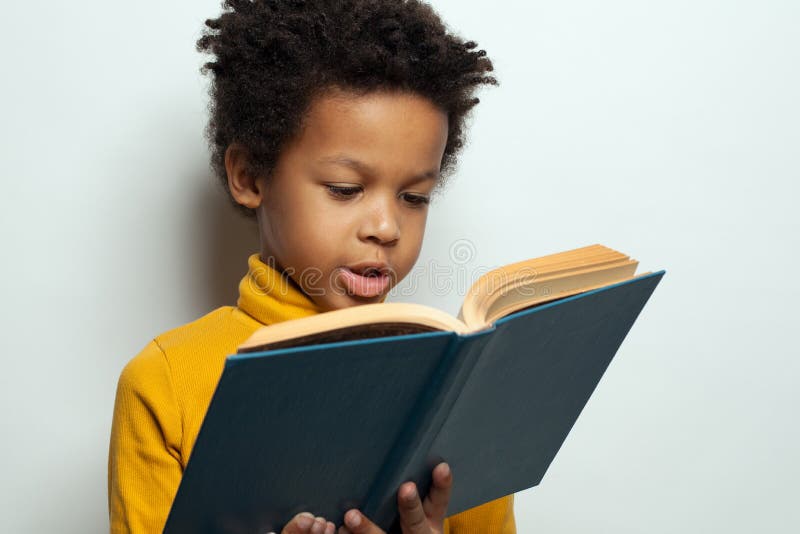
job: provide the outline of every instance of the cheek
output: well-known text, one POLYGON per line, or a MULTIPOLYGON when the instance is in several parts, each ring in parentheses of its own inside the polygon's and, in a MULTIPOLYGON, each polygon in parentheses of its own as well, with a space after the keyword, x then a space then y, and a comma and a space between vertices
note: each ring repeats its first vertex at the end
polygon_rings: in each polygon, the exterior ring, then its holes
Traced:
POLYGON ((412 270, 418 259, 422 246, 425 229, 425 216, 406 221, 403 230, 403 238, 404 238, 402 258, 397 258, 398 264, 398 273, 403 279, 412 270))
POLYGON ((354 234, 354 220, 353 213, 346 210, 334 209, 323 203, 308 204, 296 210, 288 220, 289 232, 292 236, 292 242, 287 243, 291 248, 302 250, 303 263, 316 265, 321 268, 328 268, 333 263, 342 261, 341 253, 349 243, 348 238, 354 234))
POLYGON ((417 249, 421 248, 422 243, 426 227, 427 217, 427 210, 421 213, 416 214, 408 218, 406 226, 405 224, 406 233, 410 241, 416 242, 417 249))

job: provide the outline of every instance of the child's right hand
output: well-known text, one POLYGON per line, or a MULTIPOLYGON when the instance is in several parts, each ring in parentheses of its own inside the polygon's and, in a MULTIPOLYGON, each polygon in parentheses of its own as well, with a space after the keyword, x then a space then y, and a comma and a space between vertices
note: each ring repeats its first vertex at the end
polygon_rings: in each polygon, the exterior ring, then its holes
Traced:
MULTIPOLYGON (((403 484, 398 492, 398 505, 401 526, 403 534, 441 534, 452 487, 452 476, 448 464, 440 463, 433 469, 433 484, 429 494, 422 502, 414 484, 410 482, 403 484)), ((306 511, 295 516, 284 528, 281 534, 335 534, 335 525, 321 517, 315 517, 306 511)), ((345 515, 346 526, 339 527, 338 534, 386 534, 354 508, 345 515)))

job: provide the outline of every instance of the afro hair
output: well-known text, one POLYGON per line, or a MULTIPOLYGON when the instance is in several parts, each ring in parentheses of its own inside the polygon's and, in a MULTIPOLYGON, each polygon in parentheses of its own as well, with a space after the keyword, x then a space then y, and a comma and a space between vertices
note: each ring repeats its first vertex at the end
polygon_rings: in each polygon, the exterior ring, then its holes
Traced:
POLYGON ((254 176, 269 176, 277 161, 282 146, 301 131, 303 120, 314 98, 335 87, 359 95, 385 90, 410 91, 427 98, 447 114, 449 127, 437 190, 452 172, 464 143, 465 116, 480 100, 473 94, 477 86, 484 84, 499 85, 495 77, 486 75, 493 67, 484 50, 476 50, 476 42, 463 40, 451 33, 431 6, 419 0, 224 0, 220 17, 206 20, 202 35, 196 44, 197 50, 215 56, 200 69, 203 74, 212 73, 208 124, 205 131, 211 153, 211 166, 235 207, 248 217, 254 217, 255 211, 240 205, 230 196, 225 165, 225 152, 230 144, 237 143, 247 150, 247 172, 254 176))

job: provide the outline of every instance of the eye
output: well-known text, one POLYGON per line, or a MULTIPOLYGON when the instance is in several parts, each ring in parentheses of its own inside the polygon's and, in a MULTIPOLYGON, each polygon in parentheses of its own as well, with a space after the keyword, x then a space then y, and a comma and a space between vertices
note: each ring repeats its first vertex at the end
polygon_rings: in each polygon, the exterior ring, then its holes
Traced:
POLYGON ((361 190, 361 186, 349 186, 345 187, 326 184, 326 187, 329 191, 335 198, 342 199, 349 199, 354 197, 361 190))
POLYGON ((430 200, 429 197, 421 195, 411 194, 407 193, 403 195, 408 203, 413 206, 418 207, 422 207, 429 204, 430 200))

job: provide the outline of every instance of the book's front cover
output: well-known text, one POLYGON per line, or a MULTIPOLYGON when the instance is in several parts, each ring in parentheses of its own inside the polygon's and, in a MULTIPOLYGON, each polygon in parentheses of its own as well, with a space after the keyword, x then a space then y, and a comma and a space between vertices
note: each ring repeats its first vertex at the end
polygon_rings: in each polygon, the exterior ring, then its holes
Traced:
POLYGON ((164 532, 171 534, 214 532, 249 533, 278 532, 295 513, 307 511, 341 524, 344 512, 351 507, 361 507, 368 491, 414 406, 456 335, 450 331, 295 348, 229 357, 182 479, 164 532))
POLYGON ((453 491, 448 511, 452 514, 533 486, 539 483, 615 354, 665 272, 661 271, 519 312, 498 321, 491 336, 429 452, 431 461, 442 458, 450 464, 453 474, 453 491))
POLYGON ((662 276, 664 271, 522 311, 497 322, 494 329, 466 337, 444 332, 328 344, 229 357, 180 486, 165 531, 170 534, 206 532, 259 533, 279 530, 296 512, 307 511, 341 524, 344 511, 370 502, 386 524, 391 516, 392 485, 398 480, 429 482, 428 468, 443 459, 453 468, 454 486, 449 511, 451 515, 496 498, 538 484, 618 348, 662 276), (447 382, 446 394, 431 396, 426 387, 447 382), (453 380, 441 380, 442 369, 454 369, 453 380), (417 413, 422 405, 434 407, 434 416, 417 413), (402 431, 414 431, 414 439, 401 439, 402 431), (460 356, 475 364, 458 365, 460 356), (412 448, 409 452, 398 451, 398 444, 412 448), (451 412, 441 418, 442 406, 451 412))
POLYGON ((443 458, 429 456, 428 451, 437 434, 434 430, 440 428, 447 419, 454 403, 459 398, 464 384, 488 342, 492 339, 491 332, 495 329, 491 328, 476 333, 454 336, 446 354, 413 409, 379 476, 369 491, 369 497, 361 511, 377 525, 388 531, 399 532, 399 518, 397 504, 397 491, 405 481, 415 481, 420 495, 426 495, 432 483, 432 471, 443 458))

